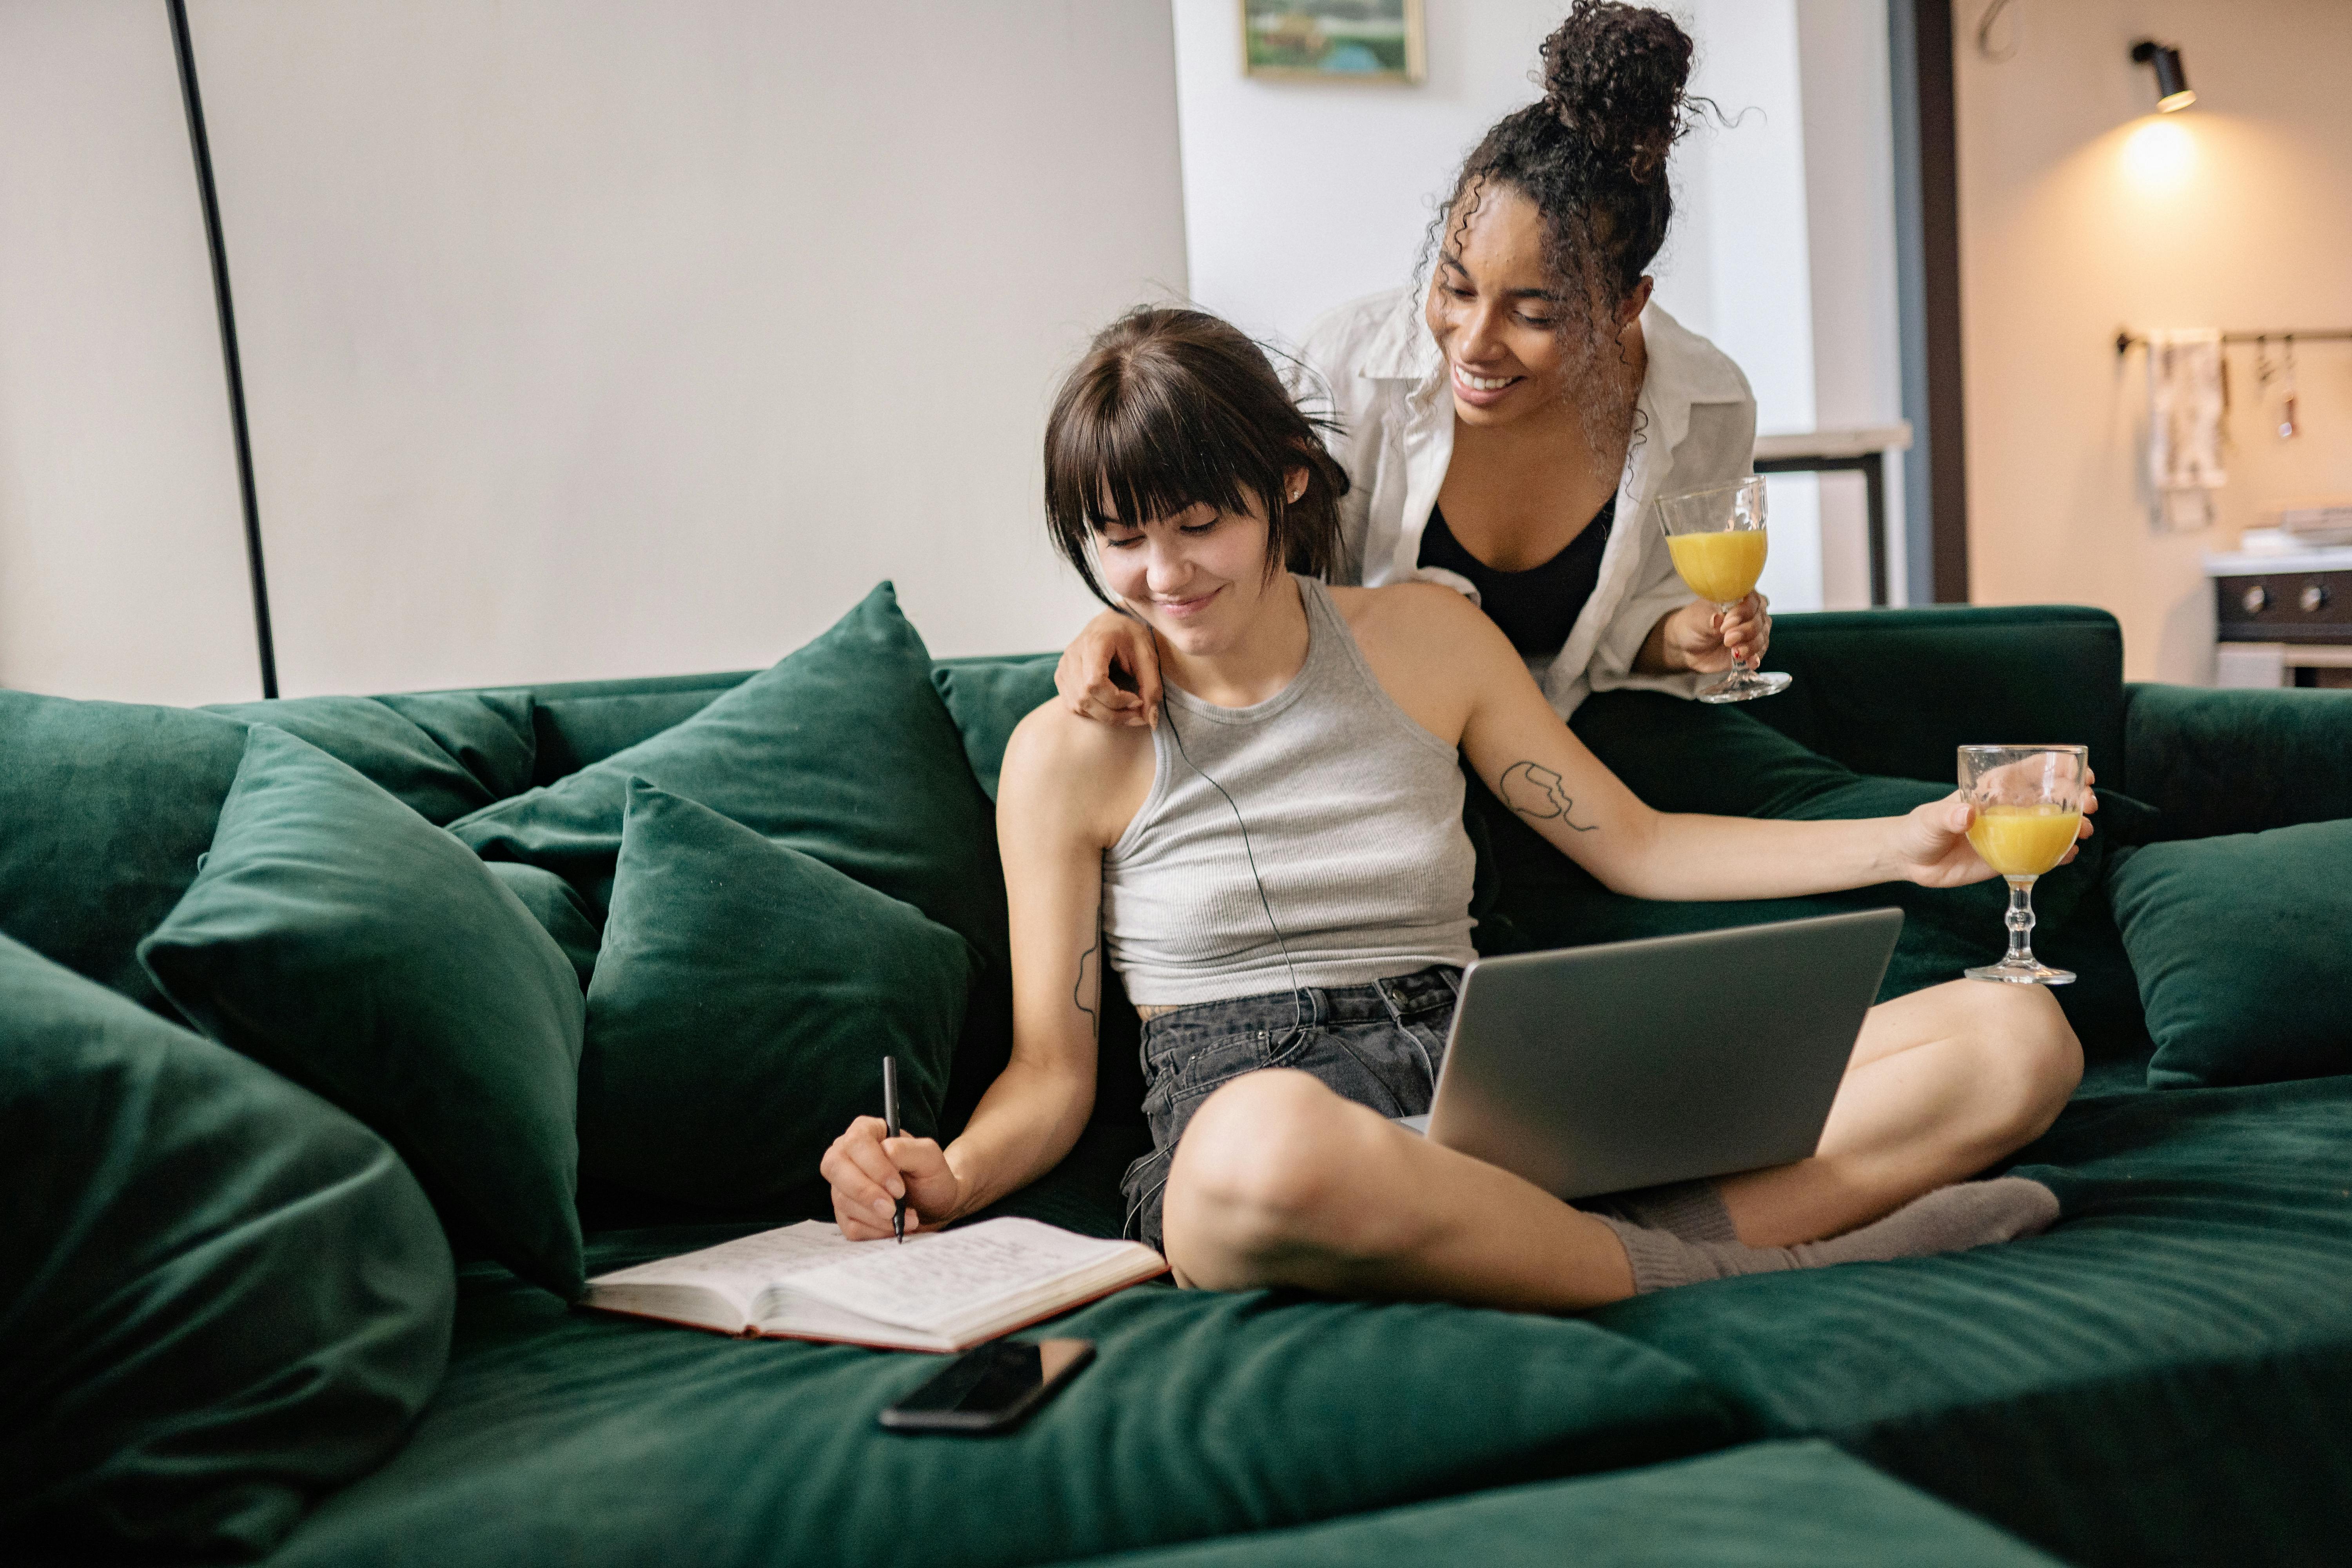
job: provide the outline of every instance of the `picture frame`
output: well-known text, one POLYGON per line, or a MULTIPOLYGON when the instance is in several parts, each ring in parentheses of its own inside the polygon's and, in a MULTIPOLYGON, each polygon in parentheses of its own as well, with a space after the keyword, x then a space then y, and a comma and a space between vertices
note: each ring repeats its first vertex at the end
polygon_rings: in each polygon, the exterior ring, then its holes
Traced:
POLYGON ((1243 73, 1247 77, 1272 80, 1419 85, 1426 79, 1424 0, 1238 0, 1243 73))

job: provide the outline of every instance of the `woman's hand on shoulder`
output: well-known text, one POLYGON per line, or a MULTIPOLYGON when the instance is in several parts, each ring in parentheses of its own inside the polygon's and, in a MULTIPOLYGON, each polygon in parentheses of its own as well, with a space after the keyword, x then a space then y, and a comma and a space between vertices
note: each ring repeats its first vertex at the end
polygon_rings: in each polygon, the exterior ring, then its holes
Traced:
POLYGON ((820 1163, 820 1172, 829 1181, 837 1226, 854 1242, 893 1237, 896 1201, 902 1196, 907 1200, 906 1230, 910 1235, 923 1227, 939 1228, 959 1214, 962 1185, 935 1140, 903 1135, 889 1139, 882 1118, 860 1116, 829 1148, 820 1163))
POLYGON ((1727 612, 1696 599, 1662 617, 1656 624, 1635 668, 1648 674, 1726 672, 1738 660, 1761 658, 1769 646, 1771 626, 1767 597, 1753 591, 1727 612))
MULTIPOLYGON (((1981 858, 1967 837, 1976 808, 1958 791, 1942 799, 1923 804, 1903 817, 1888 819, 1894 830, 1893 858, 1898 876, 1930 888, 1960 887, 1992 878, 1998 874, 1981 858)), ((2060 866, 2072 862, 2094 830, 2088 817, 2099 808, 2095 791, 2085 788, 2083 819, 2077 830, 2077 841, 2059 861, 2060 866)))
POLYGON ((1070 713, 1097 722, 1123 726, 1156 725, 1162 692, 1156 653, 1150 629, 1132 617, 1108 609, 1093 617, 1065 650, 1055 669, 1056 691, 1070 713))

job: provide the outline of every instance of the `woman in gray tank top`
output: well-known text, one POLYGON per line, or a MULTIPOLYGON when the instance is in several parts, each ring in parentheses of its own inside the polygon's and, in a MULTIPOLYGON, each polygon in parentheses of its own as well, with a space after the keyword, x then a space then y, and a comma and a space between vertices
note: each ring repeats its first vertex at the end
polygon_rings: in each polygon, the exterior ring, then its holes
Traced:
POLYGON ((1612 889, 1646 898, 1725 900, 1806 895, 1898 879, 1947 887, 1992 876, 1965 839, 1970 809, 1956 796, 1893 819, 1800 822, 1664 815, 1646 808, 1561 725, 1502 632, 1445 587, 1326 588, 1345 479, 1257 347, 1229 325, 1196 311, 1140 310, 1106 330, 1061 390, 1046 434, 1047 512, 1056 543, 1092 589, 1151 628, 1169 699, 1154 730, 1097 725, 1050 702, 1024 719, 1006 750, 997 806, 1014 959, 1012 1061, 947 1148, 860 1118, 824 1157, 840 1226, 855 1239, 886 1236, 901 1196, 909 1227, 942 1226, 1043 1175, 1070 1150, 1093 1108, 1101 963, 1113 963, 1141 1013, 1153 1152, 1128 1177, 1132 1222, 1191 1285, 1270 1285, 1567 1311, 1696 1278, 1972 1246, 2039 1229, 2055 1216, 2055 1198, 2031 1181, 1965 1182, 2044 1130, 2080 1078, 2080 1047, 2044 989, 1954 982, 1872 1009, 1814 1157, 1790 1165, 1573 1208, 1518 1177, 1396 1126, 1429 1106, 1460 968, 1473 957, 1460 758, 1551 843, 1612 889))

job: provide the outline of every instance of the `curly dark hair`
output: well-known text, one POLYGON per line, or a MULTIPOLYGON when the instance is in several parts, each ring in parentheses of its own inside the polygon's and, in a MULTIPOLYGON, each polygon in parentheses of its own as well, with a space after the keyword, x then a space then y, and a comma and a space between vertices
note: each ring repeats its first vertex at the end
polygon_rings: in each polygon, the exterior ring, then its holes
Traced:
POLYGON ((1423 258, 1424 270, 1446 239, 1458 240, 1489 186, 1505 185, 1526 196, 1542 218, 1563 343, 1597 346, 1609 316, 1633 291, 1664 241, 1674 208, 1666 171, 1668 153, 1706 101, 1685 94, 1695 48, 1689 36, 1664 12, 1616 0, 1579 0, 1541 47, 1543 98, 1498 121, 1469 154, 1431 230, 1423 258))
POLYGON ((1343 557, 1338 503, 1349 481, 1321 439, 1334 423, 1297 405, 1259 343, 1215 315, 1187 309, 1143 307, 1131 310, 1097 334, 1055 398, 1044 444, 1045 512, 1054 545, 1097 598, 1111 602, 1094 570, 1090 548, 1095 532, 1113 521, 1134 524, 1173 516, 1202 501, 1227 514, 1262 507, 1268 522, 1265 569, 1268 577, 1284 568, 1327 578, 1343 557), (1288 472, 1304 467, 1309 480, 1297 501, 1286 499, 1288 472))

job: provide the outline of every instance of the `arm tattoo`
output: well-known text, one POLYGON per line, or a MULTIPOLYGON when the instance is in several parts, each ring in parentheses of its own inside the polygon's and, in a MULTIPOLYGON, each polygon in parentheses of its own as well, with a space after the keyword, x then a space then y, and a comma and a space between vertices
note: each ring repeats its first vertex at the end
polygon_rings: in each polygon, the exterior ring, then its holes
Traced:
POLYGON ((1505 804, 1518 815, 1533 819, 1558 819, 1575 832, 1594 831, 1598 825, 1577 825, 1570 817, 1574 799, 1565 793, 1562 778, 1556 773, 1528 760, 1512 763, 1499 777, 1499 793, 1505 804))
POLYGON ((1101 942, 1100 907, 1098 902, 1095 926, 1095 940, 1079 956, 1073 993, 1074 1006, 1087 1017, 1096 1037, 1099 1040, 1099 1018, 1096 1008, 1087 1005, 1085 999, 1089 962, 1094 961, 1097 965, 1097 973, 1098 984, 1098 957, 1101 942))

